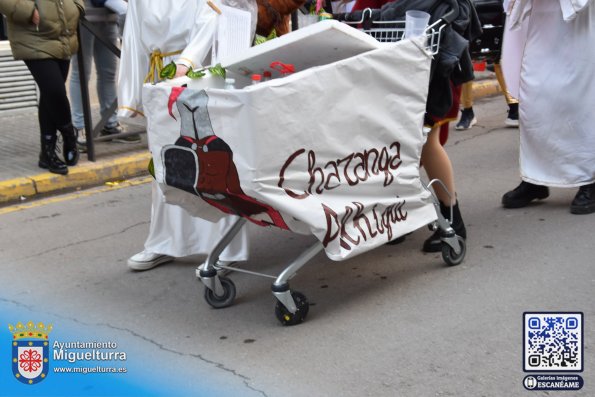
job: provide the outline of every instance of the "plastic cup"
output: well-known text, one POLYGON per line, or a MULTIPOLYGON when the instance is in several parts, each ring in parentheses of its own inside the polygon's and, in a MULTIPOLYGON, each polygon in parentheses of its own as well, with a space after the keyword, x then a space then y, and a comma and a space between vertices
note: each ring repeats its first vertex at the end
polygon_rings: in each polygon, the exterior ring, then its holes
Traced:
POLYGON ((423 35, 425 30, 428 25, 430 17, 430 14, 423 11, 414 10, 406 11, 405 37, 406 38, 410 38, 419 36, 423 35))

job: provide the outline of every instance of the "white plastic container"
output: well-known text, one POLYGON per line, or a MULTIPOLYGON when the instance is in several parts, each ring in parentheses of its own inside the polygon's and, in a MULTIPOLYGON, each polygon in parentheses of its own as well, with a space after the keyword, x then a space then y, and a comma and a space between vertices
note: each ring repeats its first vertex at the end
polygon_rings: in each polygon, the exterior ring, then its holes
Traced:
POLYGON ((235 79, 233 78, 226 78, 225 80, 225 84, 224 89, 235 89, 235 79))
POLYGON ((423 11, 413 10, 407 10, 406 13, 405 38, 411 38, 423 35, 424 32, 428 24, 431 15, 423 11))

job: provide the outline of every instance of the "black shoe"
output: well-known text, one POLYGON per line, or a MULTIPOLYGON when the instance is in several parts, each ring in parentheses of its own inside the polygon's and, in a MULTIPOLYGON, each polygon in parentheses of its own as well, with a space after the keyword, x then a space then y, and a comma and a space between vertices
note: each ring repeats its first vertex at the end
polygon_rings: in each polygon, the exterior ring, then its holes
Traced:
POLYGON ((57 156, 56 151, 56 146, 57 136, 42 136, 41 141, 41 152, 39 158, 38 166, 41 168, 50 170, 48 172, 64 175, 68 174, 68 169, 65 163, 57 156))
POLYGON ((470 128, 477 123, 477 119, 475 117, 473 110, 473 108, 466 108, 461 111, 461 116, 459 122, 456 124, 455 129, 458 130, 466 130, 470 128))
POLYGON ((549 188, 545 186, 537 185, 522 181, 515 189, 504 194, 502 198, 502 204, 504 208, 521 208, 526 206, 532 201, 536 199, 546 199, 549 195, 549 188))
MULTIPOLYGON (((114 135, 124 133, 120 125, 116 123, 116 125, 110 127, 106 126, 101 130, 100 135, 105 136, 114 135)), ((130 143, 132 144, 141 142, 141 137, 137 134, 133 135, 122 137, 115 138, 111 141, 121 143, 130 143)))
MULTIPOLYGON (((453 207, 453 218, 451 225, 457 235, 466 240, 466 228, 459 209, 459 203, 457 202, 453 207)), ((422 249, 423 252, 439 252, 442 250, 441 231, 439 228, 427 239, 424 242, 422 249)), ((446 219, 450 219, 450 207, 443 205, 440 201, 440 210, 442 214, 446 219)))
POLYGON ((130 135, 113 139, 113 142, 123 143, 130 144, 134 144, 141 143, 141 138, 139 134, 133 134, 135 135, 130 135))
POLYGON ((575 197, 572 202, 570 208, 570 212, 573 214, 589 214, 595 212, 595 183, 592 184, 581 186, 575 197))
POLYGON ((506 126, 509 127, 515 128, 519 127, 519 118, 518 107, 518 103, 514 104, 510 104, 509 107, 507 119, 505 121, 506 126))
POLYGON ((112 135, 121 134, 123 131, 120 125, 118 123, 113 126, 104 126, 102 130, 100 132, 100 136, 107 136, 112 135))
POLYGON ((63 141, 63 150, 64 162, 69 166, 73 166, 77 164, 79 159, 79 153, 77 143, 77 129, 71 124, 69 124, 59 129, 62 135, 63 141))
POLYGON ((427 239, 424 241, 422 249, 423 252, 429 252, 427 253, 436 252, 440 252, 442 248, 442 242, 440 236, 440 230, 438 229, 427 239))

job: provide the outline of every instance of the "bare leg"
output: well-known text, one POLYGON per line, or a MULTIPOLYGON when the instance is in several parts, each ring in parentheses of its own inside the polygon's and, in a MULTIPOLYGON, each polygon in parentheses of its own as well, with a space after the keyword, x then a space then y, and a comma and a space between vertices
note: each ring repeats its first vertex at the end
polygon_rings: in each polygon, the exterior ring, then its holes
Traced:
MULTIPOLYGON (((448 190, 450 196, 439 183, 432 186, 440 202, 440 212, 446 218, 450 218, 450 207, 452 204, 452 226, 456 234, 466 240, 466 229, 460 211, 456 196, 453 169, 449 158, 444 148, 440 143, 439 136, 440 126, 433 128, 429 135, 426 143, 422 149, 421 159, 427 174, 430 179, 438 179, 442 181, 448 190)), ((425 240, 422 249, 425 252, 438 252, 442 250, 441 231, 437 230, 429 238, 425 240)))
POLYGON ((445 205, 454 205, 456 202, 454 176, 451 162, 444 148, 439 141, 439 133, 440 127, 433 127, 429 135, 426 143, 422 149, 421 160, 427 174, 430 179, 438 179, 442 181, 451 194, 450 198, 447 192, 438 184, 433 185, 438 199, 445 205))

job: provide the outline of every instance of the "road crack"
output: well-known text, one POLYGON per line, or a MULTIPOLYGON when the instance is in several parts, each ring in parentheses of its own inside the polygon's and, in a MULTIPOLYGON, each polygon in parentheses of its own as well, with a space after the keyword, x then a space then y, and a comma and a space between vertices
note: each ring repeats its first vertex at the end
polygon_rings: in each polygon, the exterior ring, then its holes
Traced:
POLYGON ((61 246, 56 247, 37 253, 17 259, 18 260, 24 260, 39 257, 49 253, 75 246, 92 242, 100 241, 100 240, 118 235, 123 234, 136 227, 145 225, 149 223, 149 221, 143 221, 127 227, 117 232, 106 234, 92 238, 84 240, 77 241, 61 246))
MULTIPOLYGON (((107 323, 87 323, 76 318, 65 316, 51 312, 46 312, 51 316, 76 323, 86 327, 104 327, 127 333, 135 338, 139 339, 152 345, 163 351, 183 357, 189 357, 197 359, 205 363, 241 379, 243 384, 249 389, 260 394, 265 397, 268 395, 262 390, 257 389, 250 384, 251 379, 231 368, 226 367, 224 364, 211 360, 199 354, 187 353, 170 348, 148 337, 128 328, 120 327, 107 323)), ((0 302, 3 302, 24 308, 30 311, 39 311, 36 307, 17 301, 0 297, 0 302)))

